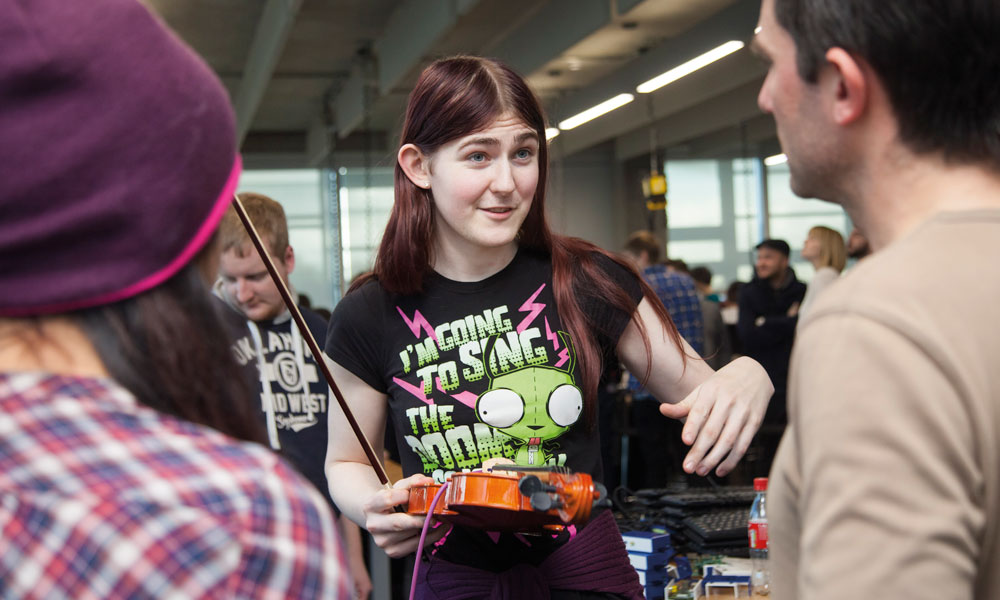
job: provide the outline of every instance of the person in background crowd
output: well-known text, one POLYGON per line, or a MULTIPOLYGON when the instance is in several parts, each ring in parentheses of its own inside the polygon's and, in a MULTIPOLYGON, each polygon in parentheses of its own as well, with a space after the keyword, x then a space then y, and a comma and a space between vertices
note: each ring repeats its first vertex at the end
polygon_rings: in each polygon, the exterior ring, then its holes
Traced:
POLYGON ((728 286, 724 299, 720 302, 720 311, 724 324, 732 354, 734 358, 745 354, 739 334, 738 327, 739 303, 742 289, 745 285, 745 282, 735 281, 728 286))
POLYGON ((686 265, 681 261, 667 260, 665 265, 659 262, 662 244, 650 231, 637 231, 630 235, 625 244, 623 251, 651 287, 665 307, 679 333, 697 353, 701 354, 703 350, 703 322, 696 288, 690 276, 686 274, 686 265), (678 272, 674 266, 677 262, 681 263, 683 271, 678 272))
POLYGON ((838 279, 846 264, 846 249, 842 235, 833 229, 823 226, 816 226, 811 228, 803 245, 801 255, 813 265, 815 271, 812 279, 806 288, 806 292, 799 310, 799 322, 821 292, 838 279))
POLYGON ((794 194, 839 203, 868 239, 874 252, 823 293, 802 321, 794 351, 789 388, 790 424, 771 472, 768 494, 773 599, 830 600, 857 597, 1000 599, 1000 340, 996 328, 1000 317, 1000 219, 1000 5, 994 0, 763 0, 754 47, 769 65, 758 103, 775 118, 794 194))
POLYGON ((248 394, 208 289, 217 265, 216 228, 232 197, 240 171, 234 116, 226 91, 207 66, 140 3, 132 0, 93 0, 84 3, 0 1, 0 298, 0 598, 350 598, 350 582, 332 512, 314 488, 281 459, 259 444, 263 434, 247 403, 248 394))
MULTIPOLYGON (((772 389, 761 366, 746 358, 714 373, 680 337, 656 295, 627 263, 585 241, 553 234, 546 222, 544 200, 547 168, 546 123, 538 100, 522 77, 498 61, 473 57, 454 57, 434 62, 422 72, 409 98, 395 170, 395 202, 370 276, 357 281, 334 309, 326 347, 334 373, 363 430, 379 452, 386 418, 392 418, 406 478, 384 490, 344 418, 332 411, 327 473, 338 507, 368 529, 390 556, 405 556, 419 549, 424 519, 392 510, 408 501, 411 486, 446 480, 453 470, 481 468, 504 458, 524 466, 560 466, 601 479, 596 392, 608 361, 621 359, 662 402, 661 416, 687 417, 683 436, 693 446, 683 462, 687 472, 728 474, 749 445, 772 389)), ((641 597, 642 589, 611 513, 603 510, 571 533, 526 537, 456 525, 436 529, 422 541, 429 545, 448 535, 420 564, 417 591, 424 597, 592 598, 641 597)))
POLYGON ((741 289, 739 305, 738 330, 746 355, 760 362, 767 371, 776 389, 756 441, 759 450, 757 475, 765 475, 771 463, 786 422, 786 388, 790 357, 794 340, 798 311, 807 286, 796 278, 794 271, 789 265, 790 247, 784 240, 767 239, 756 245, 755 277, 741 289))
MULTIPOLYGON (((231 338, 231 349, 238 362, 251 372, 250 380, 256 382, 258 417, 266 429, 270 447, 284 456, 321 492, 336 512, 324 471, 325 452, 328 442, 328 410, 341 410, 312 354, 235 210, 232 206, 226 211, 219 228, 219 277, 213 290, 229 308, 244 319, 231 338)), ((259 233, 283 282, 295 295, 288 278, 295 266, 295 252, 290 244, 286 216, 280 203, 261 194, 243 192, 239 197, 250 219, 259 233)), ((346 546, 357 598, 366 599, 371 590, 371 581, 365 564, 359 526, 342 515, 338 520, 346 546)), ((315 340, 325 340, 326 320, 301 303, 298 307, 315 340)))
POLYGON ((689 274, 694 281, 699 294, 708 300, 717 303, 721 302, 721 297, 712 289, 712 279, 713 275, 710 269, 704 266, 699 266, 691 270, 689 274))
POLYGON ((729 341, 729 337, 723 319, 718 295, 713 293, 711 285, 712 273, 706 266, 697 267, 691 271, 691 276, 698 291, 699 301, 702 312, 704 327, 704 344, 703 348, 706 361, 715 369, 720 368, 731 360, 732 352, 729 341))
POLYGON ((687 263, 681 259, 673 259, 667 258, 662 261, 662 265, 673 271, 690 277, 690 272, 687 263))

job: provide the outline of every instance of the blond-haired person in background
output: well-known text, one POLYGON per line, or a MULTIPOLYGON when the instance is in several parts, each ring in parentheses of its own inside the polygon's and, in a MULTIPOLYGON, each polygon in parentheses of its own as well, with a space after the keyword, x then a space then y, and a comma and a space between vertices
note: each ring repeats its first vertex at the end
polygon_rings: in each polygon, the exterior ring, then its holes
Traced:
POLYGON ((811 228, 804 243, 801 255, 813 265, 815 273, 807 288, 806 292, 799 310, 800 321, 820 293, 839 278, 846 264, 846 249, 843 237, 839 232, 824 226, 816 226, 811 228))

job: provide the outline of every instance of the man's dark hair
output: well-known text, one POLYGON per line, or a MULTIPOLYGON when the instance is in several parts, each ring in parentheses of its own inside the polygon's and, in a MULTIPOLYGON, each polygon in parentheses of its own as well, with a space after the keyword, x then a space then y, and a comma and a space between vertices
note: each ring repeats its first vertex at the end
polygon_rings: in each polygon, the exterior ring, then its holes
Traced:
POLYGON ((941 152, 949 162, 986 162, 1000 169, 1000 2, 990 0, 775 0, 775 15, 778 22, 792 37, 796 46, 798 72, 805 81, 816 83, 827 49, 838 47, 864 59, 875 71, 885 87, 899 123, 901 141, 916 153, 941 152))
POLYGON ((780 252, 786 257, 790 256, 790 247, 786 241, 778 239, 765 239, 755 246, 755 249, 768 248, 780 252))
POLYGON ((706 266, 699 266, 691 269, 690 274, 694 281, 703 285, 711 285, 712 277, 712 272, 706 266))
POLYGON ((663 265, 673 268, 677 272, 685 274, 690 274, 688 265, 684 260, 680 259, 669 259, 669 258, 663 261, 663 265))

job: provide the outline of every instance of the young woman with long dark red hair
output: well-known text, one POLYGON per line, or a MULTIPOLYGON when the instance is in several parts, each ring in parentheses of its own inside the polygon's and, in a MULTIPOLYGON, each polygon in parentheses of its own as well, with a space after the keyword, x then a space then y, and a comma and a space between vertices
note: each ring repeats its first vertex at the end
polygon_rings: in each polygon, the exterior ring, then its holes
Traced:
MULTIPOLYGON (((368 529, 390 556, 404 556, 416 549, 423 519, 392 511, 407 501, 409 487, 501 458, 525 465, 560 465, 601 478, 595 394, 605 361, 617 355, 633 372, 646 374, 646 385, 663 403, 664 416, 687 419, 683 439, 692 446, 683 466, 689 472, 726 474, 743 455, 763 416, 773 387, 760 365, 742 358, 716 374, 682 341, 660 302, 631 267, 590 243, 552 233, 544 215, 547 163, 544 116, 535 96, 521 77, 499 62, 473 57, 456 57, 435 62, 423 72, 410 97, 395 172, 395 202, 371 275, 355 283, 333 313, 326 347, 335 375, 368 438, 381 441, 387 417, 392 420, 406 476, 391 490, 383 490, 343 417, 332 411, 327 470, 333 496, 344 512, 368 529)), ((530 597, 546 586, 554 597, 635 597, 642 592, 611 516, 606 512, 574 535, 528 537, 441 526, 429 537, 432 542, 450 531, 423 569, 420 592, 427 598, 449 597, 459 580, 473 586, 504 587, 514 597, 530 597), (552 575, 580 562, 589 563, 588 576, 567 581, 552 575)))

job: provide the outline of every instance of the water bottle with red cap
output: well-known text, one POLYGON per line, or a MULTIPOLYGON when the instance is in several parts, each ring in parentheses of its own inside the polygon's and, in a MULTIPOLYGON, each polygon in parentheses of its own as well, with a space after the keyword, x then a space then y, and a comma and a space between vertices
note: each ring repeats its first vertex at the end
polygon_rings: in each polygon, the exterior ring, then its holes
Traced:
POLYGON ((753 484, 756 494, 752 504, 749 516, 748 529, 751 564, 751 583, 753 593, 759 595, 769 595, 770 574, 768 560, 768 528, 766 504, 766 493, 768 485, 768 478, 764 477, 754 478, 753 484))

